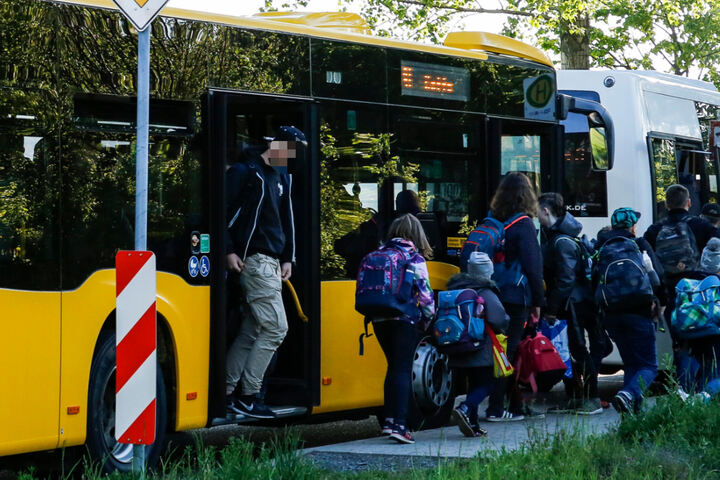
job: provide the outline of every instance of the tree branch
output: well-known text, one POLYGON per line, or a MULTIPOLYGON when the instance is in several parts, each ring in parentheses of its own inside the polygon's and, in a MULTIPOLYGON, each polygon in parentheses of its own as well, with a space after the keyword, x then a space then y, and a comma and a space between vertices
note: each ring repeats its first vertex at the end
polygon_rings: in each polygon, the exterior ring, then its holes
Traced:
MULTIPOLYGON (((472 8, 450 5, 437 4, 431 6, 434 8, 448 10, 452 10, 457 12, 476 13, 507 14, 506 15, 530 17, 536 17, 536 15, 532 13, 506 9, 487 9, 480 7, 476 8, 472 8)), ((418 0, 398 0, 398 3, 425 7, 429 7, 425 2, 418 0)))

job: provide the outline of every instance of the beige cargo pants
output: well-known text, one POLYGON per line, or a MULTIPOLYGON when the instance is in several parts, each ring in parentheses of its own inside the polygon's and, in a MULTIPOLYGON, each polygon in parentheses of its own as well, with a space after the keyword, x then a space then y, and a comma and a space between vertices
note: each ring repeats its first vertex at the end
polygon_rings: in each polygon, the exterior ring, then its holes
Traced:
POLYGON ((282 299, 281 270, 279 260, 262 254, 255 254, 246 258, 243 271, 240 275, 240 283, 246 295, 246 299, 252 314, 249 318, 243 318, 240 333, 232 345, 227 356, 226 381, 226 394, 231 394, 240 380, 242 395, 252 395, 260 392, 265 371, 275 352, 285 338, 288 328, 287 319, 282 299))

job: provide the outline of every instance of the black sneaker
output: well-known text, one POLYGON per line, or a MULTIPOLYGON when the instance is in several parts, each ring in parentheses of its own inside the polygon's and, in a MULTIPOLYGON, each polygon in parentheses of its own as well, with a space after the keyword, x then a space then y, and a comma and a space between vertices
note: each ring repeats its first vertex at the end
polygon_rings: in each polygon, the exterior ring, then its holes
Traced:
POLYGON ((394 422, 393 422, 388 419, 386 419, 383 425, 381 434, 384 436, 388 436, 392 434, 393 430, 396 428, 394 422))
POLYGON ((518 412, 513 412, 515 415, 524 417, 525 419, 536 420, 545 418, 545 413, 535 410, 531 408, 527 405, 523 405, 518 412))
POLYGON ((612 405, 618 413, 623 414, 629 414, 633 412, 633 396, 628 392, 621 390, 613 397, 612 401, 612 405))
POLYGON ((451 412, 451 417, 458 427, 463 434, 467 437, 476 437, 475 433, 472 427, 472 423, 469 417, 469 412, 467 407, 464 403, 461 404, 451 412))
POLYGON ((277 417, 276 413, 265 405, 262 399, 254 396, 242 396, 234 401, 234 406, 238 409, 240 414, 250 417, 260 419, 272 419, 277 417))
POLYGON ((488 435, 488 431, 480 427, 480 426, 477 422, 472 423, 471 427, 474 434, 473 436, 476 437, 484 437, 488 435))
POLYGON ((226 410, 228 415, 232 416, 244 413, 240 410, 236 404, 236 399, 232 396, 234 395, 227 395, 226 398, 226 410))

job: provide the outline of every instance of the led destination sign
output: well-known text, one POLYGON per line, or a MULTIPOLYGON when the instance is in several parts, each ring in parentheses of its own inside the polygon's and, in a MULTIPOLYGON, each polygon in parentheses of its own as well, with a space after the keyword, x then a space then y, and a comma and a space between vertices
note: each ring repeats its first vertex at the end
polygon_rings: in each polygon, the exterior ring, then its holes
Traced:
POLYGON ((470 80, 469 72, 462 68, 401 60, 401 91, 402 95, 465 101, 469 100, 470 80))

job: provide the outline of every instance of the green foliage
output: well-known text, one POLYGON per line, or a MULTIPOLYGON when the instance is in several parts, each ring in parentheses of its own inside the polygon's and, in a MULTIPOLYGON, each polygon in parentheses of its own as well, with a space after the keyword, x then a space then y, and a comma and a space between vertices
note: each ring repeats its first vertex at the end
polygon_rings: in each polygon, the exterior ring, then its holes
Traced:
MULTIPOLYGON (((441 43, 448 32, 460 20, 472 14, 509 14, 503 33, 535 44, 543 50, 559 55, 563 53, 563 68, 577 68, 583 56, 588 64, 579 68, 595 67, 637 69, 659 69, 666 72, 708 80, 720 84, 720 0, 505 0, 498 5, 488 1, 459 0, 339 0, 339 4, 345 8, 352 6, 360 10, 376 34, 441 43)), ((301 8, 303 2, 290 2, 284 0, 283 8, 301 8)), ((267 0, 267 4, 280 3, 267 0)))

